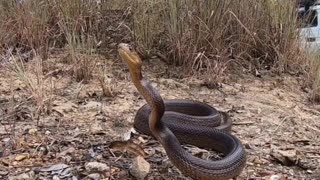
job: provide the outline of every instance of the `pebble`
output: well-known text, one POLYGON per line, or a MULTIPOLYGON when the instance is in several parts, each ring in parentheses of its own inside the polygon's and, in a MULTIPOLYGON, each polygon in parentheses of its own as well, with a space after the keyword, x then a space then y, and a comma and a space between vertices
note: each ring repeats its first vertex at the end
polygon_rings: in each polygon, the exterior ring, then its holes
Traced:
POLYGON ((5 138, 1 140, 7 145, 9 142, 10 144, 11 138, 5 138))
POLYGON ((5 176, 10 172, 7 171, 0 171, 0 176, 5 176))
POLYGON ((143 180, 148 174, 150 171, 150 165, 143 157, 139 156, 137 156, 137 157, 133 159, 132 166, 130 172, 131 174, 139 180, 143 180))
POLYGON ((98 173, 105 172, 109 171, 109 169, 110 169, 107 164, 102 163, 98 162, 90 162, 86 164, 85 167, 86 170, 91 173, 95 173, 100 172, 98 173))
POLYGON ((15 158, 16 161, 21 161, 25 159, 30 155, 28 154, 19 154, 21 155, 17 155, 15 158))
POLYGON ((35 135, 36 134, 38 130, 34 128, 30 129, 29 128, 28 133, 31 135, 35 135))
POLYGON ((282 178, 278 175, 272 175, 271 177, 270 175, 270 180, 280 180, 282 178))
POLYGON ((289 173, 292 177, 294 175, 294 171, 295 170, 291 169, 290 168, 289 173))
POLYGON ((86 105, 82 106, 84 108, 88 110, 95 110, 102 106, 103 105, 99 102, 93 101, 89 101, 86 105))
POLYGON ((52 177, 52 180, 60 180, 60 178, 56 175, 52 177))
POLYGON ((101 179, 100 174, 96 173, 92 173, 94 174, 89 174, 88 177, 89 178, 93 180, 100 180, 101 179))

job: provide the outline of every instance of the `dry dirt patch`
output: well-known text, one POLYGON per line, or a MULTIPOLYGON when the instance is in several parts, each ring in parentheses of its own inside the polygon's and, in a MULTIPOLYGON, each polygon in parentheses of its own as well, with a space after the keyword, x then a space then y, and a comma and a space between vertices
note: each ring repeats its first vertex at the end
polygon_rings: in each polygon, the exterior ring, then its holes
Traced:
MULTIPOLYGON (((56 164, 65 164, 54 168, 63 168, 66 164, 71 170, 65 173, 66 179, 76 176, 80 179, 91 175, 85 168, 86 163, 94 161, 105 163, 109 169, 102 176, 112 179, 133 179, 129 172, 132 158, 131 154, 119 154, 113 155, 108 148, 111 141, 120 140, 132 127, 134 115, 138 108, 145 103, 131 82, 126 66, 118 60, 112 63, 107 70, 108 78, 112 79, 115 97, 103 97, 101 88, 97 79, 93 79, 87 84, 77 83, 64 74, 55 74, 55 87, 49 113, 42 113, 38 120, 34 118, 35 104, 23 90, 24 86, 13 74, 2 69, 0 77, 0 99, 2 122, 0 130, 1 138, 1 153, 0 174, 3 178, 12 177, 21 174, 32 177, 47 178, 58 175, 43 169, 56 164)), ((320 128, 319 121, 320 115, 319 106, 309 104, 306 93, 299 89, 298 77, 285 76, 280 78, 270 77, 259 78, 248 76, 235 82, 230 82, 222 85, 220 89, 209 89, 201 85, 203 81, 191 77, 182 79, 172 78, 165 78, 164 74, 166 67, 155 60, 145 64, 144 72, 146 76, 165 99, 181 98, 203 101, 221 110, 229 112, 234 122, 233 132, 245 145, 248 156, 247 166, 239 179, 267 179, 274 175, 287 179, 310 179, 319 177, 320 150, 320 128)), ((145 141, 141 144, 145 151, 153 155, 145 160, 151 164, 151 172, 147 179, 186 179, 170 162, 161 146, 151 138, 141 136, 145 141)), ((198 151, 195 147, 189 151, 198 151)), ((139 134, 132 138, 138 139, 139 134)))

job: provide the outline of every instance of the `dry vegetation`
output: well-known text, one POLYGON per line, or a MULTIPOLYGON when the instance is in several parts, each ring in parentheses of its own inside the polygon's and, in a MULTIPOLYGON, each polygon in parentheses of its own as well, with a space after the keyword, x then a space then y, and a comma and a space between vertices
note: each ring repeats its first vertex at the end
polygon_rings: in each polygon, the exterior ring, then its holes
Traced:
MULTIPOLYGON (((206 84, 225 83, 237 76, 243 77, 247 74, 281 76, 289 74, 301 79, 300 88, 309 89, 308 95, 312 101, 320 101, 320 64, 318 59, 300 50, 298 39, 296 5, 294 1, 285 1, 243 0, 194 1, 190 0, 102 0, 98 1, 84 0, 27 0, 19 2, 14 0, 0 0, 0 67, 2 71, 11 76, 12 81, 18 80, 25 95, 18 100, 13 97, 13 109, 19 107, 24 100, 32 103, 36 108, 32 112, 31 119, 39 120, 52 113, 55 99, 63 88, 73 85, 77 87, 72 97, 79 97, 81 89, 92 81, 97 81, 107 99, 121 94, 122 89, 117 89, 117 84, 111 80, 109 70, 115 65, 112 59, 117 56, 116 51, 117 43, 128 42, 135 44, 142 56, 147 59, 157 56, 175 71, 179 71, 179 77, 196 77, 200 79, 204 79, 206 84), (62 87, 58 85, 56 76, 71 77, 69 81, 62 87)), ((2 110, 3 121, 9 121, 15 111, 6 112, 2 110)), ((125 79, 119 71, 115 70, 115 74, 121 79, 125 79)), ((12 86, 10 95, 16 93, 12 86)), ((15 144, 12 148, 17 149, 19 145, 15 144)))
MULTIPOLYGON (((226 77, 226 71, 233 70, 256 73, 258 71, 268 70, 279 73, 302 73, 306 75, 312 74, 308 81, 315 82, 316 77, 313 69, 309 69, 311 62, 305 53, 300 51, 297 42, 296 4, 292 1, 278 3, 274 1, 234 1, 230 0, 222 1, 193 1, 183 0, 167 1, 155 0, 147 1, 143 0, 133 1, 78 1, 74 0, 68 1, 59 0, 53 1, 39 0, 20 3, 2 0, 1 5, 1 14, 0 43, 2 52, 14 51, 16 53, 26 53, 34 50, 44 61, 51 52, 59 48, 65 49, 69 55, 67 59, 68 63, 78 64, 72 71, 77 81, 87 80, 96 64, 89 59, 90 55, 103 52, 110 42, 109 37, 108 24, 113 17, 108 15, 113 11, 121 11, 130 23, 122 22, 118 25, 127 29, 133 39, 132 43, 136 43, 144 56, 149 57, 153 55, 158 55, 168 63, 184 67, 186 73, 203 76, 211 81, 223 81, 226 77)), ((314 91, 317 83, 313 83, 314 91)))

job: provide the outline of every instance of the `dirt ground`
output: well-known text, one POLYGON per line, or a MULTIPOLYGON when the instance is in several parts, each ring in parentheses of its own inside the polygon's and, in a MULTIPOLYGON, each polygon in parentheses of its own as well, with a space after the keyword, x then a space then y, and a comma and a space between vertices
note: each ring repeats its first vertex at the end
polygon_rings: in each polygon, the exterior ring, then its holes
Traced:
MULTIPOLYGON (((27 90, 26 85, 13 71, 9 71, 6 65, 1 65, 0 82, 0 105, 1 123, 0 130, 1 144, 0 175, 2 179, 100 179, 134 179, 130 172, 134 155, 130 153, 112 153, 109 148, 110 142, 127 138, 129 134, 135 142, 139 142, 144 151, 150 155, 146 160, 151 164, 151 170, 146 179, 187 179, 169 161, 164 150, 158 142, 151 138, 137 133, 131 133, 134 116, 138 108, 145 103, 144 99, 140 96, 131 82, 127 68, 118 57, 107 60, 100 58, 98 66, 105 66, 106 83, 112 88, 114 97, 104 97, 98 79, 94 78, 87 83, 78 83, 63 71, 55 71, 48 76, 43 86, 43 91, 47 93, 47 107, 44 112, 38 116, 36 103, 27 90), (92 173, 87 166, 87 162, 102 162, 108 169, 101 174, 92 173)), ((202 85, 203 81, 194 77, 174 78, 174 73, 178 69, 170 69, 158 59, 153 59, 148 62, 144 62, 144 74, 165 99, 191 99, 205 102, 223 111, 227 111, 232 117, 234 124, 232 133, 238 137, 245 146, 247 154, 247 164, 239 179, 319 179, 320 175, 320 122, 320 105, 311 104, 305 91, 301 90, 299 83, 303 79, 291 76, 274 77, 267 75, 261 78, 250 76, 237 77, 222 85, 221 89, 209 89, 202 85)), ((46 63, 55 65, 50 70, 66 67, 61 56, 51 58, 46 63)), ((191 147, 186 147, 194 154, 202 154, 202 157, 210 156, 211 152, 191 147)), ((27 66, 32 67, 32 62, 27 66)))

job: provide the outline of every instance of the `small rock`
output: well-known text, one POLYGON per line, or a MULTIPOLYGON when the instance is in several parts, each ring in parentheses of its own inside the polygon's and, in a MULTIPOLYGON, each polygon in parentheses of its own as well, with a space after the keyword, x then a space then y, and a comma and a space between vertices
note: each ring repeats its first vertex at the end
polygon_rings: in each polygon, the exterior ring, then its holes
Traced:
POLYGON ((88 103, 83 106, 82 107, 88 110, 96 110, 103 105, 99 102, 93 101, 89 101, 88 103))
POLYGON ((100 180, 101 179, 100 175, 101 174, 96 173, 88 175, 89 178, 93 180, 100 180))
POLYGON ((133 159, 131 171, 130 169, 130 173, 134 176, 139 180, 143 180, 148 174, 150 170, 150 165, 143 157, 139 156, 137 156, 137 157, 133 159))
POLYGON ((86 164, 85 167, 86 170, 91 173, 100 172, 105 172, 109 170, 110 169, 106 164, 97 162, 90 162, 86 164))
POLYGON ((127 140, 131 139, 132 134, 136 133, 137 132, 132 128, 126 132, 122 135, 122 139, 123 141, 127 141, 127 140))
POLYGON ((290 169, 289 172, 290 175, 293 176, 295 175, 293 174, 295 174, 293 169, 290 169))
POLYGON ((10 172, 7 171, 0 171, 0 176, 5 176, 10 172))
POLYGON ((314 172, 311 170, 307 170, 307 173, 312 174, 314 172))
POLYGON ((9 145, 11 140, 11 138, 4 138, 2 141, 6 144, 4 145, 9 145))
POLYGON ((28 133, 31 135, 35 135, 36 134, 38 130, 34 128, 30 129, 29 128, 28 133))
POLYGON ((297 160, 297 151, 295 150, 289 150, 285 151, 279 150, 273 150, 271 153, 272 156, 279 161, 284 165, 289 166, 291 166, 295 164, 297 160))
POLYGON ((197 93, 200 95, 205 95, 210 94, 210 90, 206 87, 201 87, 199 91, 197 93))
POLYGON ((7 134, 7 132, 5 128, 4 127, 0 127, 0 135, 7 134))
POLYGON ((56 175, 52 177, 52 180, 60 180, 60 178, 56 175))
POLYGON ((277 175, 272 175, 271 177, 270 175, 270 180, 281 180, 281 176, 277 175))
POLYGON ((51 132, 47 130, 45 133, 45 135, 50 135, 51 133, 51 132))
POLYGON ((21 161, 27 158, 28 156, 29 158, 29 154, 19 154, 21 155, 18 155, 15 157, 15 161, 21 161))

